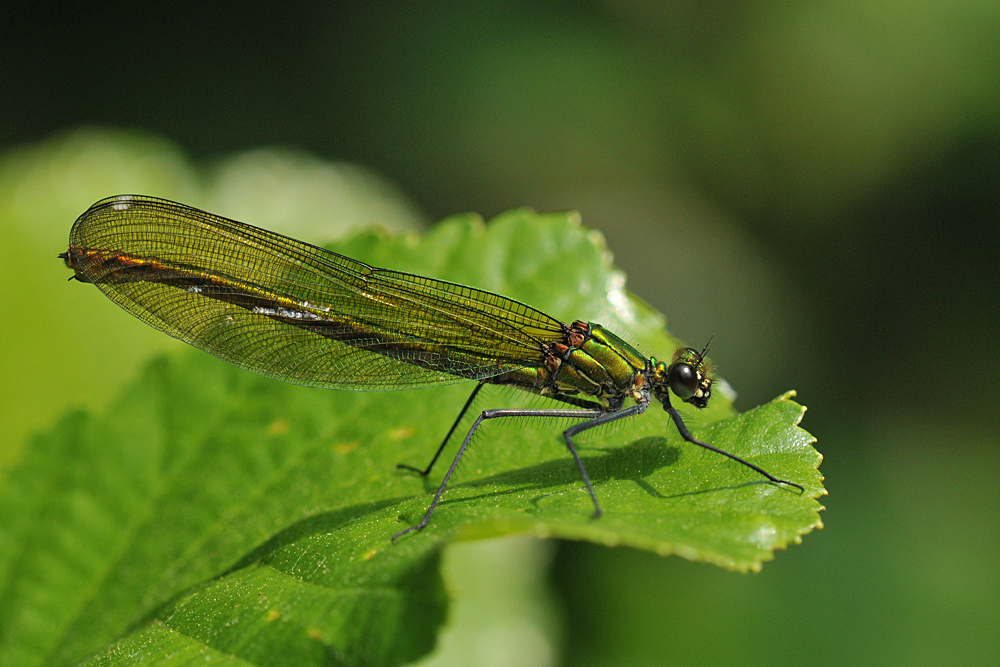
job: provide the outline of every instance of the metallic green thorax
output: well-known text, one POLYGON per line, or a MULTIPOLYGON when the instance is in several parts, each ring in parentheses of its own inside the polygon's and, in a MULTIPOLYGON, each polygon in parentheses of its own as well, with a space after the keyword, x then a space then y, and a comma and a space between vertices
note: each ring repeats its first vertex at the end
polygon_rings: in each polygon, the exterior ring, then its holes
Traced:
POLYGON ((498 377, 488 382, 513 386, 570 402, 598 403, 605 409, 618 410, 628 396, 640 401, 648 399, 648 391, 645 387, 645 377, 651 366, 649 360, 620 338, 597 324, 577 321, 566 327, 563 341, 542 344, 541 364, 498 377))
MULTIPOLYGON (((628 343, 598 324, 578 320, 566 327, 562 341, 543 343, 541 363, 531 365, 486 381, 492 384, 502 384, 530 391, 576 405, 591 406, 595 404, 608 411, 619 411, 627 398, 643 404, 650 402, 650 391, 661 401, 665 398, 671 368, 653 359, 648 359, 628 343)), ((683 353, 683 363, 691 364, 705 388, 704 394, 706 402, 712 379, 703 373, 704 361, 696 351, 685 348, 675 356, 675 363, 683 353)))
POLYGON ((579 321, 565 327, 562 341, 543 343, 541 363, 528 365, 516 371, 485 380, 489 383, 512 386, 580 406, 597 406, 610 412, 620 410, 629 397, 639 404, 648 404, 652 396, 665 405, 669 404, 668 389, 673 389, 680 399, 699 407, 705 407, 710 396, 713 378, 703 353, 690 348, 678 349, 670 365, 645 356, 619 337, 598 324, 579 321), (677 370, 686 370, 690 375, 688 386, 683 388, 677 381, 677 370))

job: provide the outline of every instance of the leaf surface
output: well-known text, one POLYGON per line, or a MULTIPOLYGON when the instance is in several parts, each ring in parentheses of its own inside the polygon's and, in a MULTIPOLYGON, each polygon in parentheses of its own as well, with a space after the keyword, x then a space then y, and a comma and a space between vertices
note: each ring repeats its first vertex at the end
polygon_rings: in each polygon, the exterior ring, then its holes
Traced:
MULTIPOLYGON (((738 416, 720 391, 705 411, 684 413, 696 436, 806 487, 806 494, 774 485, 729 459, 683 442, 665 413, 655 405, 640 417, 580 435, 577 443, 606 514, 593 521, 591 502, 560 437, 566 422, 527 418, 488 423, 481 429, 426 530, 391 543, 390 536, 420 519, 457 445, 451 446, 428 481, 396 470, 396 463, 426 464, 474 385, 470 384, 384 393, 339 392, 293 386, 249 374, 195 350, 156 359, 105 414, 72 413, 39 438, 0 491, 0 623, 0 663, 26 665, 100 664, 201 664, 207 659, 233 665, 389 665, 409 662, 431 650, 447 604, 438 570, 440 549, 449 541, 519 533, 641 548, 750 571, 820 524, 818 497, 825 493, 811 436, 797 426, 804 410, 787 395, 738 416)), ((566 321, 584 319, 602 323, 647 354, 668 360, 678 342, 665 335, 663 318, 626 292, 599 235, 580 226, 572 214, 538 214, 519 209, 485 224, 472 216, 452 217, 422 237, 363 233, 337 245, 334 250, 370 263, 474 285, 524 301, 566 321)), ((544 399, 489 386, 479 396, 474 409, 553 405, 544 399)))

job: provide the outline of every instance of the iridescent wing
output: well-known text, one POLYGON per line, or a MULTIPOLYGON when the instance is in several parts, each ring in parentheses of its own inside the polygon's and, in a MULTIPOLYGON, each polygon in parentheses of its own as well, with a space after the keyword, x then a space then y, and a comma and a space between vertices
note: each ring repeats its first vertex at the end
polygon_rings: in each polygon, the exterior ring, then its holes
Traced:
POLYGON ((485 379, 541 362, 543 342, 562 340, 565 325, 532 307, 496 294, 440 280, 373 267, 322 248, 180 204, 150 197, 126 195, 98 201, 72 227, 66 260, 80 278, 94 283, 117 304, 148 324, 247 370, 293 383, 339 389, 390 390, 485 379))

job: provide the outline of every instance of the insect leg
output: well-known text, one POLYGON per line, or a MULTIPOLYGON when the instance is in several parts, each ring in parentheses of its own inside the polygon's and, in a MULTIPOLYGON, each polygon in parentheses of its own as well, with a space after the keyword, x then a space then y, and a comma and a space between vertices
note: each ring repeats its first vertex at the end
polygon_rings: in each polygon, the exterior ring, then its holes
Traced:
POLYGON ((727 457, 744 465, 759 473, 772 482, 792 486, 797 488, 802 492, 806 491, 802 485, 792 482, 780 479, 772 475, 760 467, 738 456, 716 447, 695 439, 687 428, 678 412, 669 402, 669 397, 664 404, 664 409, 669 413, 682 437, 686 441, 727 457))
POLYGON ((645 411, 649 403, 640 403, 626 409, 613 412, 606 412, 600 413, 591 420, 575 425, 565 430, 563 434, 567 447, 574 458, 595 507, 593 518, 601 516, 602 512, 592 485, 583 463, 572 442, 572 436, 592 428, 621 419, 641 414, 645 411))
MULTIPOLYGON (((451 464, 422 520, 417 524, 397 533, 392 538, 393 542, 403 535, 412 531, 421 531, 428 523, 431 516, 448 484, 450 478, 471 441, 474 434, 482 422, 489 419, 508 417, 544 417, 557 418, 588 419, 587 425, 608 413, 596 409, 490 409, 482 412, 480 416, 474 422, 451 464)), ((596 505, 596 498, 582 463, 571 444, 570 448, 581 470, 591 495, 596 505)))
POLYGON ((424 476, 428 475, 462 419, 479 392, 483 387, 485 383, 481 381, 473 390, 444 439, 426 468, 422 469, 405 464, 397 464, 397 469, 412 471, 424 476))

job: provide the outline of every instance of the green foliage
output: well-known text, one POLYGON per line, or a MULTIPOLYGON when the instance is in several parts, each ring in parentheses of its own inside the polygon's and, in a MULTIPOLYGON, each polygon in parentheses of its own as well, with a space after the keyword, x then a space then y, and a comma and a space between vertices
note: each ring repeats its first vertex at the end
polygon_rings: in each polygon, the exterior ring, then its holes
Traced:
MULTIPOLYGON (((581 452, 606 514, 598 521, 573 463, 561 443, 559 422, 527 420, 484 426, 427 529, 391 544, 390 536, 421 518, 444 467, 426 480, 394 470, 395 463, 425 464, 473 385, 469 384, 401 393, 334 392, 293 386, 248 374, 195 350, 156 359, 105 414, 72 413, 35 441, 0 489, 0 664, 65 665, 84 659, 99 665, 220 662, 240 665, 402 664, 430 651, 447 605, 438 569, 440 549, 450 541, 519 533, 631 546, 745 570, 758 569, 774 552, 819 525, 820 457, 798 425, 803 409, 785 396, 738 416, 719 391, 710 408, 688 418, 695 435, 806 486, 806 494, 767 483, 746 467, 683 442, 663 411, 653 407, 642 417, 580 437, 581 452)), ((470 216, 445 221, 423 238, 365 233, 340 244, 335 249, 366 261, 467 283, 516 297, 562 318, 600 321, 648 354, 667 359, 677 343, 663 334, 663 318, 626 293, 598 234, 582 229, 572 216, 513 211, 485 225, 470 216)), ((476 408, 545 404, 545 400, 487 387, 476 408)))

